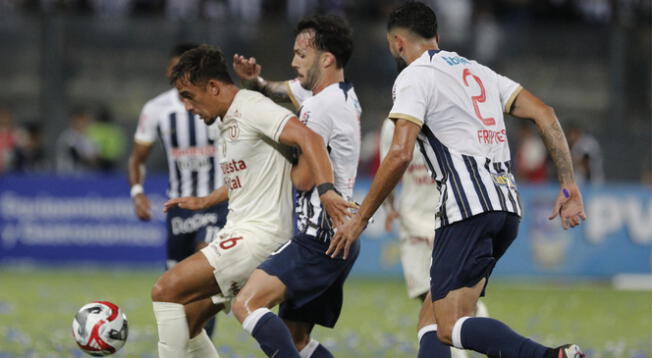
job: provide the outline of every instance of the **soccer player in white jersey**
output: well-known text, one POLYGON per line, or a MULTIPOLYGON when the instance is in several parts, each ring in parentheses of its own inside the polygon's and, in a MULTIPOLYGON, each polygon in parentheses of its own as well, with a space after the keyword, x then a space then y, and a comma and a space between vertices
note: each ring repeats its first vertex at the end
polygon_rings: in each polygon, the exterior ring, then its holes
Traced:
MULTIPOLYGON (((289 240, 292 233, 292 210, 290 146, 295 146, 319 185, 333 185, 333 175, 327 152, 320 136, 307 128, 290 112, 257 92, 239 89, 232 82, 221 51, 209 46, 203 45, 184 53, 173 70, 171 80, 178 90, 186 109, 201 117, 208 126, 219 118, 220 138, 218 148, 225 185, 205 197, 186 197, 169 200, 164 207, 168 210, 175 206, 192 209, 201 209, 229 199, 229 211, 225 227, 218 233, 218 237, 206 247, 173 267, 160 277, 152 289, 151 295, 159 334, 158 352, 160 358, 183 357, 218 357, 217 352, 207 336, 202 332, 191 332, 189 328, 196 326, 193 322, 202 322, 215 314, 237 293, 251 273, 268 255, 289 240)), ((334 191, 326 191, 319 198, 335 223, 341 224, 351 205, 334 191)))
MULTIPOLYGON (((326 190, 336 190, 348 199, 352 198, 360 150, 360 105, 352 85, 344 80, 344 68, 352 53, 353 45, 350 28, 343 19, 335 16, 314 16, 301 19, 296 28, 292 67, 298 72, 297 80, 303 90, 293 92, 311 94, 294 102, 300 106, 299 119, 322 137, 328 148, 335 179, 334 186, 318 185, 313 176, 301 162, 293 170, 293 180, 298 190, 297 197, 298 233, 290 242, 274 253, 256 269, 233 303, 233 311, 244 327, 259 343, 268 357, 302 357, 325 358, 333 356, 324 346, 309 336, 315 324, 333 328, 342 308, 344 283, 357 257, 359 246, 355 246, 347 259, 333 259, 326 254, 333 228, 317 197, 326 190), (282 301, 278 317, 268 309, 282 301)), ((243 75, 243 79, 249 83, 257 81, 256 64, 247 59, 234 57, 236 72, 243 75)))
POLYGON ((563 229, 574 227, 586 218, 581 195, 575 181, 567 142, 553 109, 513 81, 474 61, 438 48, 437 21, 434 12, 421 2, 406 2, 390 13, 387 38, 390 51, 402 69, 394 84, 394 104, 388 117, 396 122, 392 144, 376 175, 369 191, 360 208, 338 231, 331 241, 328 253, 334 255, 344 252, 347 257, 349 247, 365 228, 366 222, 382 203, 398 182, 409 164, 417 141, 441 193, 435 218, 436 236, 432 259, 430 293, 434 308, 431 323, 437 322, 436 330, 425 331, 420 340, 419 357, 450 357, 448 346, 473 350, 491 357, 517 358, 576 358, 584 356, 578 346, 570 344, 554 348, 546 347, 517 334, 502 322, 489 318, 471 317, 495 264, 516 237, 521 213, 517 189, 513 179, 503 113, 534 121, 556 166, 561 187, 549 219, 560 216, 563 229))
MULTIPOLYGON (((400 257, 409 298, 418 298, 422 303, 422 310, 432 311, 432 301, 425 299, 430 289, 430 280, 429 273, 432 251, 435 237, 434 220, 436 201, 439 197, 435 181, 430 174, 424 157, 417 146, 414 150, 413 158, 403 176, 400 194, 392 192, 383 203, 386 211, 385 230, 388 232, 392 231, 393 224, 397 219, 399 223, 399 235, 400 257)), ((391 145, 394 131, 394 122, 387 118, 382 124, 380 136, 380 155, 381 161, 385 158, 391 145)), ((488 311, 485 304, 478 300, 474 316, 481 317, 488 317, 488 311)), ((465 350, 451 348, 452 358, 464 358, 468 355, 465 350)), ((418 339, 432 327, 426 324, 419 323, 418 339)), ((431 314, 420 313, 420 316, 430 317, 431 314)))
MULTIPOLYGON (((147 221, 151 219, 150 203, 142 185, 146 161, 157 139, 161 141, 166 153, 169 171, 168 198, 172 199, 184 196, 205 196, 224 184, 219 165, 219 159, 215 142, 219 134, 216 125, 206 126, 200 118, 187 111, 175 87, 146 102, 141 112, 137 129, 134 138, 134 146, 129 159, 128 170, 135 213, 140 220, 147 221)), ((217 231, 225 225, 228 204, 222 203, 198 212, 176 207, 167 212, 166 221, 167 236, 166 247, 166 269, 170 268, 210 242, 217 231)), ((198 45, 182 43, 175 46, 171 51, 166 72, 168 79, 172 69, 184 52, 198 45)), ((211 337, 215 320, 210 320, 204 328, 211 337)))

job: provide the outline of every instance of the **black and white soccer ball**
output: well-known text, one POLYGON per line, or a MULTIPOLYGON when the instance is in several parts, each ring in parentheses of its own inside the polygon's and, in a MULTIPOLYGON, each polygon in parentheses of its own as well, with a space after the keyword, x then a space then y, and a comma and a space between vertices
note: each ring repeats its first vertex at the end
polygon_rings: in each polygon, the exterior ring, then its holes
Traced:
POLYGON ((72 331, 75 341, 84 352, 92 356, 106 356, 114 353, 124 346, 128 336, 128 325, 126 316, 118 306, 108 301, 95 301, 82 306, 74 318, 72 325, 72 331))

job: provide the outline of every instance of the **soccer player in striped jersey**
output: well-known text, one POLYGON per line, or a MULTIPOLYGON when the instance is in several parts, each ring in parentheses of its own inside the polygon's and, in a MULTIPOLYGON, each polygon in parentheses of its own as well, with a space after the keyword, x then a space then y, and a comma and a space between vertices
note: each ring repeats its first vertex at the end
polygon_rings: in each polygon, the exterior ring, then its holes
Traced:
MULTIPOLYGON (((305 161, 316 182, 321 185, 333 183, 333 173, 326 149, 320 136, 306 127, 289 111, 257 92, 240 89, 233 84, 221 51, 206 45, 185 52, 173 70, 171 80, 178 90, 186 109, 201 117, 208 126, 219 120, 220 139, 218 145, 221 169, 224 175, 224 185, 204 197, 185 197, 168 200, 165 205, 166 211, 176 206, 196 210, 229 200, 228 222, 209 245, 176 265, 161 276, 152 289, 151 295, 159 334, 159 358, 201 357, 218 357, 217 351, 205 334, 189 330, 196 326, 193 322, 202 322, 224 308, 241 288, 257 266, 275 250, 289 240, 292 234, 291 145, 300 150, 300 160, 305 161)), ((320 201, 336 223, 341 224, 351 205, 333 190, 320 194, 320 201)))
MULTIPOLYGON (((435 238, 434 219, 436 202, 439 196, 435 181, 430 174, 425 159, 416 146, 412 160, 403 176, 400 194, 392 192, 383 204, 386 211, 385 231, 392 231, 393 222, 398 219, 399 225, 399 241, 401 262, 409 298, 418 298, 422 303, 422 310, 432 311, 432 300, 425 300, 430 288, 430 281, 429 272, 431 261, 431 254, 435 238), (424 201, 423 198, 432 198, 424 201)), ((394 122, 387 118, 381 127, 380 142, 380 159, 384 159, 391 145, 394 131, 394 122)), ((481 317, 488 317, 488 311, 485 304, 478 299, 474 316, 481 317)), ((451 348, 452 358, 464 358, 468 356, 465 350, 451 348)), ((418 341, 432 326, 427 324, 419 323, 418 341)), ((422 312, 421 316, 430 317, 422 312)))
POLYGON ((366 222, 382 203, 400 179, 411 160, 414 147, 417 143, 437 184, 440 194, 435 217, 436 238, 432 256, 430 292, 434 310, 429 323, 437 323, 437 328, 424 333, 420 342, 419 357, 450 357, 450 346, 473 350, 491 357, 518 358, 576 358, 585 356, 576 345, 569 344, 554 348, 545 347, 516 333, 496 319, 472 317, 478 298, 482 295, 492 270, 516 236, 521 214, 517 189, 513 179, 503 113, 534 121, 555 164, 560 182, 560 190, 549 218, 561 217, 561 225, 566 229, 577 226, 586 218, 581 195, 575 181, 567 142, 553 109, 515 82, 455 53, 438 49, 437 18, 429 7, 420 2, 406 2, 390 13, 387 38, 390 51, 402 70, 395 81, 393 90, 394 104, 388 117, 396 123, 391 147, 382 163, 358 212, 340 228, 331 242, 328 253, 336 255, 343 251, 347 257, 348 249, 364 229, 366 222))
MULTIPOLYGON (((284 87, 288 96, 293 92, 307 95, 295 103, 300 106, 299 119, 321 136, 328 149, 334 172, 335 181, 333 185, 318 185, 314 177, 301 162, 293 170, 293 180, 298 191, 297 196, 298 234, 289 242, 270 256, 252 275, 233 303, 233 311, 244 327, 259 343, 264 352, 271 357, 303 357, 324 358, 333 356, 324 346, 309 336, 315 324, 333 328, 338 319, 343 301, 343 285, 357 257, 359 247, 355 246, 346 260, 329 258, 325 253, 333 233, 331 221, 319 201, 319 195, 334 189, 348 199, 352 199, 360 149, 360 106, 352 84, 344 80, 344 67, 350 58, 353 46, 350 29, 343 19, 333 16, 313 16, 301 20, 296 28, 292 66, 298 73, 297 80, 289 82, 284 87), (277 317, 267 308, 282 302, 277 317), (300 83, 303 90, 291 90, 296 82, 300 83)), ((236 73, 255 76, 255 62, 235 57, 236 73)))
MULTIPOLYGON (((172 199, 184 196, 205 196, 223 185, 223 179, 219 166, 219 159, 215 143, 219 135, 216 125, 206 126, 201 119, 185 109, 176 88, 172 88, 147 102, 141 112, 137 129, 134 137, 135 141, 128 165, 129 178, 131 186, 131 195, 137 217, 142 220, 147 221, 151 219, 150 203, 142 185, 146 161, 156 140, 160 140, 167 156, 169 172, 168 198, 172 199)), ((227 203, 222 203, 198 212, 176 207, 167 212, 166 221, 167 234, 166 249, 166 268, 170 268, 210 242, 218 230, 224 226, 227 214, 227 203)), ((184 52, 197 46, 194 44, 179 44, 171 50, 166 74, 169 79, 172 69, 184 52)), ((210 320, 205 327, 209 337, 214 327, 214 320, 210 320)))

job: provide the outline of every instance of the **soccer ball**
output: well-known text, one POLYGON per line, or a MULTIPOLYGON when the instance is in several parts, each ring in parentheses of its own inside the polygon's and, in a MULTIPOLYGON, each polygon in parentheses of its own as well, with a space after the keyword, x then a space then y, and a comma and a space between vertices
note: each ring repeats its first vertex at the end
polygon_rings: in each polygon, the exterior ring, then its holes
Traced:
POLYGON ((112 354, 119 350, 125 344, 128 334, 128 325, 126 316, 118 306, 108 301, 95 301, 82 306, 74 318, 72 325, 72 331, 74 339, 81 349, 88 354, 94 356, 104 356, 112 354))

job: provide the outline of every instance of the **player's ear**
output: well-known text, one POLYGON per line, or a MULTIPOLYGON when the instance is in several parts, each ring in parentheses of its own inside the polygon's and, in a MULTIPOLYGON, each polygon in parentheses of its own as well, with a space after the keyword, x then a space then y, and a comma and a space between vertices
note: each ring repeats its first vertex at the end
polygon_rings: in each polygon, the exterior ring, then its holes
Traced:
POLYGON ((335 56, 332 53, 328 52, 324 52, 321 57, 321 61, 322 67, 327 67, 332 66, 336 64, 336 60, 335 56))
POLYGON ((207 83, 207 90, 211 95, 216 96, 220 94, 221 89, 219 81, 218 81, 214 79, 209 79, 207 83))

